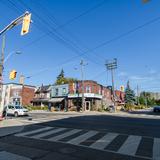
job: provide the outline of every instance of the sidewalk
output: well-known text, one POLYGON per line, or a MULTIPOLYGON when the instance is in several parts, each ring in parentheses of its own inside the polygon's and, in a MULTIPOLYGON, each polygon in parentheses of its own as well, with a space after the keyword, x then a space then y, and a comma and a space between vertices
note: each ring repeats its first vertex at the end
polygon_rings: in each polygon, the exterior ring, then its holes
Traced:
POLYGON ((16 119, 5 119, 1 121, 0 122, 0 137, 5 136, 19 132, 22 130, 23 130, 24 127, 23 124, 16 119))

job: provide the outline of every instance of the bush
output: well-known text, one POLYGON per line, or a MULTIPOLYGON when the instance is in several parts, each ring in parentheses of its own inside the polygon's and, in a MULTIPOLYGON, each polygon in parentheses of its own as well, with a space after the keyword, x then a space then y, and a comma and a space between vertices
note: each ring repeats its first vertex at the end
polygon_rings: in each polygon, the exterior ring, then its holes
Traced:
POLYGON ((23 107, 27 108, 29 111, 34 110, 48 110, 48 106, 36 106, 28 105, 23 107))
POLYGON ((135 107, 135 105, 131 104, 125 104, 125 108, 124 106, 125 110, 130 111, 132 111, 135 107))
POLYGON ((141 105, 137 105, 136 104, 135 109, 144 109, 149 108, 149 106, 141 105))
POLYGON ((99 109, 96 111, 100 112, 105 111, 101 108, 97 108, 99 109))

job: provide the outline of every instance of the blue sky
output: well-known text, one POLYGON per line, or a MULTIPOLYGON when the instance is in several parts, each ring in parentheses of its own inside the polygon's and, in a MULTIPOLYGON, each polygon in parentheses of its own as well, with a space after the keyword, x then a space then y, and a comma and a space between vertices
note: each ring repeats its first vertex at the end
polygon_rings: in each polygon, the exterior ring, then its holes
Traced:
MULTIPOLYGON (((27 10, 32 13, 32 22, 29 34, 20 37, 21 25, 18 26, 7 32, 6 39, 5 58, 10 52, 17 51, 21 51, 22 55, 12 55, 5 64, 4 77, 4 82, 18 82, 18 78, 21 74, 32 77, 24 81, 28 84, 37 85, 54 83, 57 76, 63 67, 66 76, 81 79, 80 68, 80 60, 83 59, 86 65, 84 68, 85 75, 85 79, 92 79, 104 85, 110 85, 111 83, 110 72, 106 71, 105 64, 106 59, 118 58, 118 68, 115 72, 115 84, 117 89, 119 89, 121 85, 126 85, 127 80, 130 80, 133 89, 135 89, 138 83, 140 90, 160 91, 160 65, 159 61, 160 55, 160 20, 155 20, 154 23, 148 24, 141 28, 116 40, 117 37, 160 16, 160 0, 154 0, 144 5, 141 0, 87 0, 38 0, 40 1, 30 0, 25 1, 23 0, 0 0, 0 29, 2 29, 15 18, 22 14, 27 10), (8 80, 9 71, 13 69, 17 70, 17 79, 13 81, 8 80), (109 42, 104 45, 99 46, 105 42, 109 42)), ((0 37, 0 44, 2 44, 2 37, 0 37)))

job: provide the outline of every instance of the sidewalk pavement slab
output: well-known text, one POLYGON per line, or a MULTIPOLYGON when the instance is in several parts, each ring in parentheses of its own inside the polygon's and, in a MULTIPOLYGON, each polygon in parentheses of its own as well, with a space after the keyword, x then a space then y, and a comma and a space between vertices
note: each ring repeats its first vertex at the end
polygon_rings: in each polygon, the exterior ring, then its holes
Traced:
POLYGON ((19 155, 8 152, 4 151, 1 151, 0 154, 0 160, 31 160, 31 159, 23 156, 19 156, 19 155))

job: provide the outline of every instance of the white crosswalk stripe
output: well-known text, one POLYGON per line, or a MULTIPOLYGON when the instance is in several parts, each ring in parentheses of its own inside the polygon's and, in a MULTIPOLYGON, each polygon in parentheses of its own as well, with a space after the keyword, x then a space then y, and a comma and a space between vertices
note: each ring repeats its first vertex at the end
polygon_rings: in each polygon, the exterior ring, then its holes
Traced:
POLYGON ((105 136, 98 140, 89 147, 91 147, 95 149, 101 149, 101 150, 105 148, 109 143, 111 143, 112 140, 117 136, 119 135, 116 133, 109 133, 105 135, 105 136))
POLYGON ((75 145, 77 145, 91 137, 97 134, 99 132, 95 131, 88 131, 88 132, 77 137, 67 142, 75 145))
POLYGON ((16 134, 16 136, 24 136, 28 134, 38 133, 39 132, 48 130, 54 128, 52 127, 44 127, 46 128, 42 128, 31 131, 24 132, 22 133, 16 134))
MULTIPOLYGON (((123 136, 121 134, 115 133, 104 133, 103 132, 103 137, 99 138, 102 133, 98 134, 101 132, 97 131, 93 131, 93 130, 88 131, 80 129, 71 129, 65 128, 49 127, 45 127, 43 128, 37 129, 20 133, 16 134, 15 135, 15 136, 22 137, 44 140, 48 141, 55 142, 59 141, 75 145, 85 146, 90 148, 95 149, 106 151, 107 151, 107 147, 114 141, 114 142, 118 140, 120 136, 123 136)), ((137 151, 140 145, 142 138, 141 136, 133 135, 129 135, 127 139, 124 139, 124 142, 120 145, 118 149, 114 150, 113 149, 114 154, 116 152, 124 155, 135 156, 137 157, 137 151)), ((160 138, 154 138, 153 141, 153 160, 160 160, 160 138)), ((109 149, 108 148, 109 153, 113 151, 109 149)), ((143 155, 138 155, 139 157, 143 157, 143 155)), ((149 159, 152 157, 148 157, 149 159)))
POLYGON ((156 138, 154 139, 153 150, 153 160, 160 160, 160 138, 156 138))
POLYGON ((118 151, 118 153, 129 155, 135 155, 136 152, 138 147, 141 140, 141 137, 139 136, 134 136, 132 135, 127 138, 127 139, 118 151))
POLYGON ((65 128, 59 128, 54 130, 53 130, 43 133, 32 136, 31 137, 31 138, 35 138, 36 139, 44 137, 50 135, 54 133, 57 133, 61 131, 65 130, 65 128))
POLYGON ((52 137, 47 140, 51 141, 57 141, 63 138, 67 137, 76 133, 80 132, 82 130, 76 129, 74 129, 70 131, 62 134, 55 137, 52 137))

